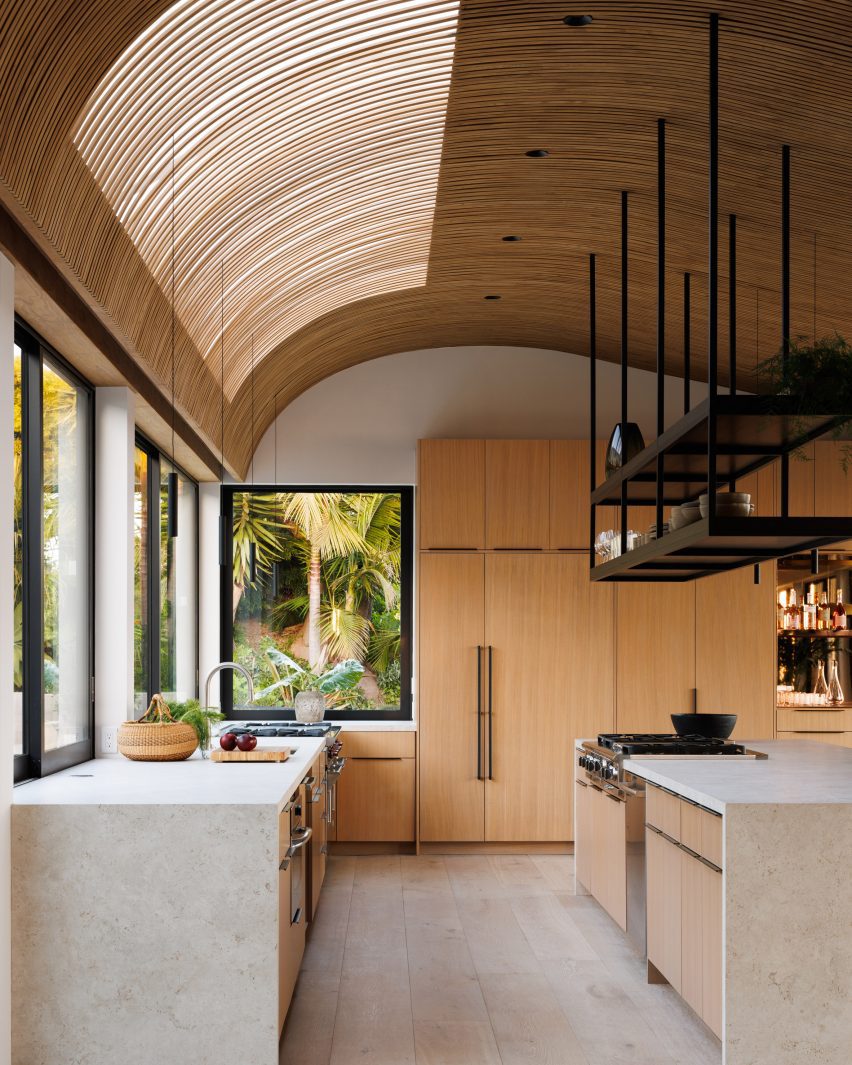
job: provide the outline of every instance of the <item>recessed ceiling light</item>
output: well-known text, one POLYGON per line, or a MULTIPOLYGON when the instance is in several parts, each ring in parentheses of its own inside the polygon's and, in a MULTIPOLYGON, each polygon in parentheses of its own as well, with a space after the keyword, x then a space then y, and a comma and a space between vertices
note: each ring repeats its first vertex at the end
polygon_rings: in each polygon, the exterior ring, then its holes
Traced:
POLYGON ((503 242, 520 242, 523 238, 517 235, 508 235, 501 238, 503 242))
POLYGON ((530 150, 525 153, 528 157, 537 158, 541 158, 548 157, 550 153, 545 149, 533 149, 535 150, 530 150))
POLYGON ((489 294, 482 297, 486 300, 494 301, 495 300, 500 300, 502 296, 495 294, 489 294))
POLYGON ((593 17, 590 15, 567 15, 563 18, 563 22, 568 26, 573 27, 581 27, 589 25, 593 22, 593 17))

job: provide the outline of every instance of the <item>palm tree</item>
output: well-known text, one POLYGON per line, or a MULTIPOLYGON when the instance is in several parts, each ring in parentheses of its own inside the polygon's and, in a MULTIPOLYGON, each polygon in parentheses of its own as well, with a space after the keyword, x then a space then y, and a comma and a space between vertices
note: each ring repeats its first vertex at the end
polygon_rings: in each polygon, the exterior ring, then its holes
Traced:
POLYGON ((353 508, 350 495, 342 493, 287 493, 281 497, 282 517, 286 525, 307 543, 307 615, 308 661, 312 670, 317 671, 325 658, 327 647, 323 644, 321 628, 322 600, 322 562, 348 556, 356 552, 366 552, 369 546, 358 524, 357 511, 353 508))
POLYGON ((283 528, 278 500, 275 495, 260 495, 243 491, 235 501, 233 520, 233 593, 232 610, 235 618, 242 595, 249 580, 250 560, 250 543, 255 543, 258 571, 269 572, 279 552, 279 531, 283 528))

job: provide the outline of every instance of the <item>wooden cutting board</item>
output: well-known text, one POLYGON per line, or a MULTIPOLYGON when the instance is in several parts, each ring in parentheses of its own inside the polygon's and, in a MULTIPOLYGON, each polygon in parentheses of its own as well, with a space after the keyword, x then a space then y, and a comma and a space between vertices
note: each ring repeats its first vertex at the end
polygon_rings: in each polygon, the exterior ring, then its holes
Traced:
POLYGON ((287 760, 292 752, 293 748, 285 747, 265 747, 243 752, 237 749, 232 751, 226 751, 222 749, 216 749, 211 752, 211 759, 216 762, 282 762, 287 760))

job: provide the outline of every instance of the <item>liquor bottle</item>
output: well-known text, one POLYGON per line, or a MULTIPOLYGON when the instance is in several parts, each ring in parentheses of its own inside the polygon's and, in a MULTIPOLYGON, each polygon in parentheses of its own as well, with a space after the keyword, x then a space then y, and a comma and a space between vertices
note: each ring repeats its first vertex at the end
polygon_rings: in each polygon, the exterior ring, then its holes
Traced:
POLYGON ((789 623, 790 630, 798 630, 802 627, 801 618, 798 607, 796 588, 790 590, 788 607, 789 623))
POLYGON ((803 608, 803 628, 810 631, 815 630, 817 626, 816 621, 817 616, 815 594, 815 588, 812 584, 806 596, 806 601, 803 608))
POLYGON ((847 628, 847 617, 841 591, 839 589, 837 595, 837 600, 832 609, 832 628, 835 630, 841 630, 847 628))
POLYGON ((828 602, 827 592, 823 590, 820 595, 820 600, 817 621, 818 630, 825 631, 832 629, 832 609, 828 602))
POLYGON ((787 595, 785 591, 780 591, 777 609, 777 627, 779 631, 788 629, 788 620, 787 595))

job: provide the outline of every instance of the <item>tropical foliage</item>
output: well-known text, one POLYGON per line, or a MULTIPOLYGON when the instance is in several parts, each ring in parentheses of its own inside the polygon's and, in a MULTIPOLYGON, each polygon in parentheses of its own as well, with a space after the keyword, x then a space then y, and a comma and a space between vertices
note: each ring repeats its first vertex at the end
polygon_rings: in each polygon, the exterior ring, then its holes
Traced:
POLYGON ((400 644, 399 590, 401 559, 401 507, 398 493, 319 492, 251 493, 237 493, 234 505, 234 606, 236 659, 249 668, 260 690, 255 696, 262 704, 277 705, 280 699, 290 700, 311 677, 320 679, 351 663, 360 670, 350 683, 334 688, 334 700, 345 699, 348 706, 399 705, 399 673, 393 674, 393 662, 398 664, 400 644), (256 543, 257 578, 253 586, 249 581, 250 542, 256 543))
MULTIPOLYGON (((789 344, 787 351, 782 350, 757 365, 758 380, 762 383, 761 391, 767 390, 772 394, 790 399, 794 402, 793 428, 804 432, 808 427, 807 419, 809 415, 846 414, 852 411, 852 345, 837 333, 811 343, 801 337, 789 344)), ((836 423, 831 433, 835 439, 843 439, 840 458, 843 468, 846 472, 852 462, 852 445, 846 439, 852 419, 851 415, 836 423)), ((808 458, 803 448, 793 453, 800 459, 808 458)))

